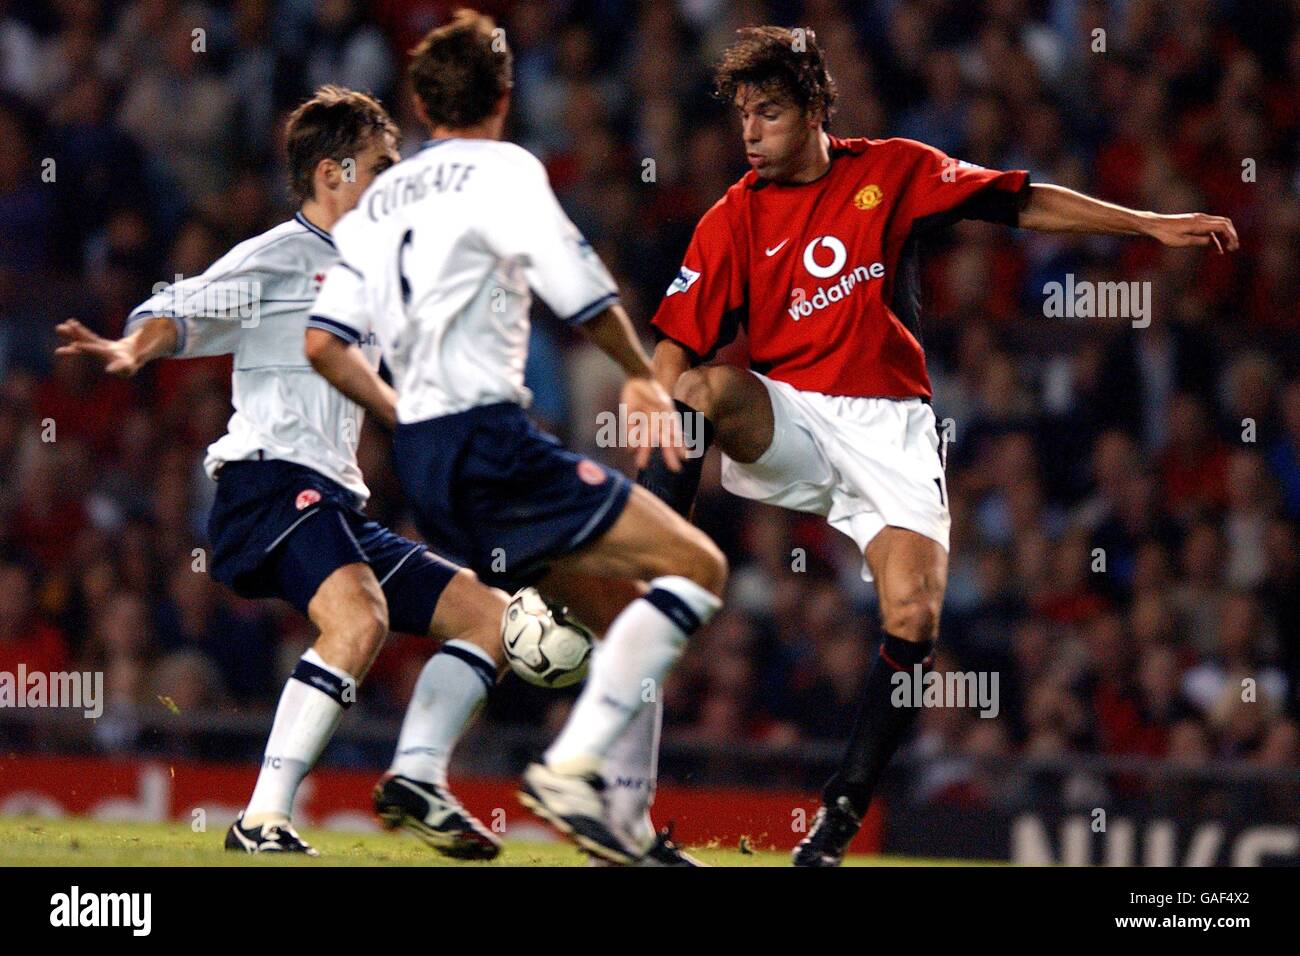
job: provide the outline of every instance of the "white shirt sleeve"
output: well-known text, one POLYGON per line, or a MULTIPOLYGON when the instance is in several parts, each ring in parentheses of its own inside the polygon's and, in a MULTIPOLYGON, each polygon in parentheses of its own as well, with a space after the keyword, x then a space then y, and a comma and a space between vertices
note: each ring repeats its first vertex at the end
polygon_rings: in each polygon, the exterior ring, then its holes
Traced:
POLYGON ((520 160, 510 171, 510 180, 494 212, 484 217, 481 227, 483 238, 494 254, 502 258, 521 260, 528 284, 558 317, 570 324, 581 324, 619 301, 616 283, 589 243, 563 211, 550 186, 544 167, 537 159, 521 149, 520 160))
POLYGON ((330 332, 350 344, 359 344, 371 329, 372 321, 366 301, 364 284, 361 272, 341 261, 330 268, 314 303, 307 324, 308 328, 315 328, 330 332))
POLYGON ((228 266, 225 256, 202 274, 165 286, 131 312, 126 324, 127 334, 148 318, 167 317, 177 326, 176 357, 198 357, 234 353, 243 330, 257 325, 260 320, 261 303, 267 278, 259 270, 228 266))

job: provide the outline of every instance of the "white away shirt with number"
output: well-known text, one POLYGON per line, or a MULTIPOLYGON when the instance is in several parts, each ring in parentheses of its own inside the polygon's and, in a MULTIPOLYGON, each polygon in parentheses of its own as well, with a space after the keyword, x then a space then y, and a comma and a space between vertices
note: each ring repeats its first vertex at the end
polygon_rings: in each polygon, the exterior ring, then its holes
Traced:
MULTIPOLYGON (((130 313, 127 330, 152 316, 167 316, 176 324, 178 336, 177 358, 233 354, 232 398, 234 410, 225 435, 209 447, 204 467, 212 476, 224 462, 254 458, 257 454, 306 466, 341 484, 364 503, 369 493, 355 458, 364 412, 314 371, 303 352, 310 310, 326 273, 339 259, 331 238, 300 215, 236 246, 200 275, 167 286, 130 313)), ((379 351, 372 335, 358 339, 373 367, 378 365, 379 351)))
POLYGON ((532 396, 523 384, 529 334, 530 288, 566 323, 581 324, 618 301, 614 279, 556 201, 541 162, 516 144, 482 139, 433 140, 418 153, 381 174, 333 232, 343 262, 331 270, 311 315, 313 324, 352 338, 374 332, 391 368, 398 395, 397 420, 408 424, 504 400, 527 406, 532 396))

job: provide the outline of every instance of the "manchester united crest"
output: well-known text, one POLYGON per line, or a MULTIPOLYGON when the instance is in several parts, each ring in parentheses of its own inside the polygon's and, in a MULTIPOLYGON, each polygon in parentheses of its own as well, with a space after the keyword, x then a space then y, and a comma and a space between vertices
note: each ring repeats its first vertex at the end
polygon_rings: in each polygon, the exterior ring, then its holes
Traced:
POLYGON ((853 200, 853 204, 858 210, 865 211, 875 208, 881 202, 883 195, 879 186, 875 184, 868 184, 857 192, 853 200))

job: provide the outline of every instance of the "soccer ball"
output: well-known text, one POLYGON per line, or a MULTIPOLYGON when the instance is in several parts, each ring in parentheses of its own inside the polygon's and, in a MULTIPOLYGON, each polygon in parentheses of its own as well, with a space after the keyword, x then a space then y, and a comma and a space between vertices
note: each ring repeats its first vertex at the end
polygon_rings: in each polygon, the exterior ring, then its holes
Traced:
POLYGON ((535 588, 527 587, 515 594, 504 612, 502 624, 502 636, 505 655, 513 671, 528 682, 541 687, 558 688, 571 685, 585 678, 594 638, 589 630, 565 616, 563 609, 550 607, 535 588))

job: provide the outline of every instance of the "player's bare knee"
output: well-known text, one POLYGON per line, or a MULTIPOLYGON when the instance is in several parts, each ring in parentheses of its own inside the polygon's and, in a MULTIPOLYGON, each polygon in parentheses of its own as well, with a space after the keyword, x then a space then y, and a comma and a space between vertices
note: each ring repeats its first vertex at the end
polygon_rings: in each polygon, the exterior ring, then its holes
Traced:
POLYGON ((504 613, 510 597, 502 590, 484 585, 472 570, 462 567, 455 573, 442 592, 429 628, 429 636, 441 640, 455 639, 475 645, 489 655, 499 667, 504 666, 505 660, 501 645, 501 626, 504 613))
POLYGON ((466 568, 459 568, 443 592, 439 608, 446 604, 449 610, 449 614, 435 613, 435 621, 445 616, 451 626, 467 630, 499 630, 501 619, 510 600, 509 595, 503 590, 484 584, 473 570, 466 568))
POLYGON ((678 379, 673 388, 673 397, 709 418, 715 417, 717 393, 716 384, 710 369, 706 367, 695 367, 683 373, 678 379))
POLYGON ((339 623, 339 636, 347 643, 361 652, 377 652, 388 635, 389 623, 387 606, 383 601, 367 600, 358 604, 339 623))

